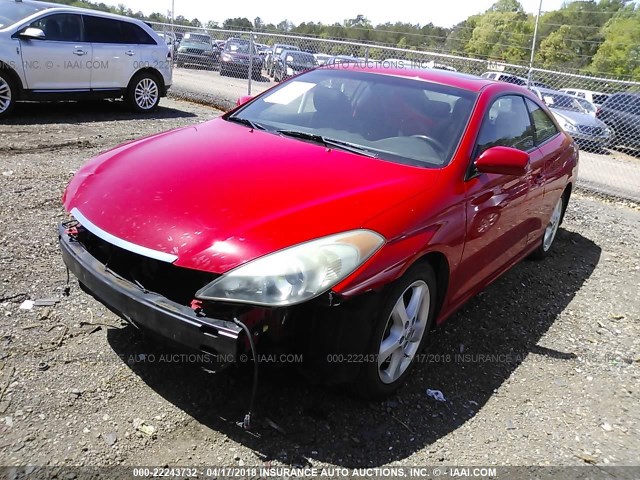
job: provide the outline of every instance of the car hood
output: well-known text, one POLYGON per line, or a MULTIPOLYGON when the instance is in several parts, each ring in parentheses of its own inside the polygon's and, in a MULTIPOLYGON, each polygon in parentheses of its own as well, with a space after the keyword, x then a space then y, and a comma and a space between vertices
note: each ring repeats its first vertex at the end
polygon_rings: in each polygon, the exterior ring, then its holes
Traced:
POLYGON ((603 122, 597 119, 591 115, 586 113, 578 112, 567 110, 560 109, 550 108, 551 111, 558 120, 562 122, 563 121, 570 123, 574 125, 579 125, 605 128, 606 126, 603 122))
POLYGON ((211 51, 215 48, 212 46, 207 44, 194 42, 183 42, 179 45, 182 47, 192 49, 196 49, 206 51, 211 51))
POLYGON ((203 124, 172 131, 132 142, 99 155, 78 171, 65 191, 63 203, 69 213, 75 209, 97 229, 124 244, 176 257, 175 265, 218 273, 223 273, 245 262, 277 250, 316 238, 361 227, 370 219, 433 186, 440 172, 371 158, 249 128, 219 118, 203 124))

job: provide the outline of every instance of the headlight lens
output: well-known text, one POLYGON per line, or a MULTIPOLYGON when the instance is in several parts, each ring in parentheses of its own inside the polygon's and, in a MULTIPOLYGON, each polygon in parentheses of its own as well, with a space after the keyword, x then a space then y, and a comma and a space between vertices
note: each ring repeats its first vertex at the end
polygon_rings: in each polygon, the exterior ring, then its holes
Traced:
POLYGON ((231 61, 232 59, 232 57, 230 55, 226 54, 222 54, 221 57, 222 60, 226 62, 231 61))
POLYGON ((178 52, 183 53, 187 51, 187 48, 183 46, 182 46, 178 48, 178 52))
POLYGON ((325 292, 350 275, 377 251, 384 243, 384 237, 370 230, 355 230, 322 238, 291 247, 255 260, 237 268, 219 278, 196 293, 196 298, 208 300, 245 303, 268 306, 287 306, 304 302, 325 292))
POLYGON ((577 132, 577 128, 572 124, 568 122, 565 122, 563 126, 564 129, 569 132, 577 132))
POLYGON ((293 69, 291 67, 287 67, 286 69, 287 75, 293 75, 294 73, 293 69))

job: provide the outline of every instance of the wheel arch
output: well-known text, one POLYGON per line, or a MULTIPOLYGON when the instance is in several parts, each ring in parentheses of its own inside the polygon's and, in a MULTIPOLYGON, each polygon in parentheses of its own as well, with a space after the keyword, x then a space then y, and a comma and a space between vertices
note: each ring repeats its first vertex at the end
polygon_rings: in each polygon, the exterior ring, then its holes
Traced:
POLYGON ((0 60, 0 70, 5 71, 10 79, 18 89, 18 98, 22 97, 24 86, 22 80, 17 72, 8 64, 0 60))
POLYGON ((573 185, 570 181, 566 186, 562 194, 563 200, 564 198, 563 204, 564 202, 560 224, 562 224, 564 219, 565 213, 571 196, 573 188, 573 185))
POLYGON ((141 74, 146 73, 154 76, 159 83, 162 91, 162 97, 166 90, 166 86, 164 78, 162 74, 156 69, 152 67, 145 67, 136 71, 131 77, 128 86, 130 88, 135 78, 141 74))
POLYGON ((445 254, 439 251, 430 251, 417 258, 413 263, 409 264, 407 269, 403 273, 417 265, 425 263, 429 264, 433 269, 436 276, 436 283, 437 287, 436 292, 436 296, 435 317, 437 317, 443 306, 448 291, 450 278, 450 264, 445 254))

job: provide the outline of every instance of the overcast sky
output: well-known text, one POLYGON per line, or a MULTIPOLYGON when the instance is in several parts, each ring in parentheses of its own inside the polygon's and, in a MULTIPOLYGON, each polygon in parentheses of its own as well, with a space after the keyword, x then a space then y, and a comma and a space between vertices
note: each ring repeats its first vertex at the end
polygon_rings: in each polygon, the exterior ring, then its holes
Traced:
MULTIPOLYGON (((348 18, 354 18, 359 14, 363 14, 375 24, 398 21, 425 24, 431 22, 437 26, 450 27, 474 14, 483 12, 493 4, 496 0, 423 0, 419 2, 415 0, 323 0, 319 1, 281 0, 215 0, 175 0, 175 16, 182 15, 189 19, 197 18, 203 23, 212 20, 222 23, 226 18, 245 17, 252 21, 258 16, 266 23, 278 23, 286 18, 296 24, 310 21, 328 23, 340 22, 348 18)), ((101 0, 115 6, 122 3, 136 12, 141 11, 146 14, 154 12, 167 13, 171 8, 171 0, 101 0)), ((542 0, 542 11, 555 10, 563 4, 565 0, 542 0)), ((538 10, 539 0, 519 0, 526 11, 534 13, 538 10)))

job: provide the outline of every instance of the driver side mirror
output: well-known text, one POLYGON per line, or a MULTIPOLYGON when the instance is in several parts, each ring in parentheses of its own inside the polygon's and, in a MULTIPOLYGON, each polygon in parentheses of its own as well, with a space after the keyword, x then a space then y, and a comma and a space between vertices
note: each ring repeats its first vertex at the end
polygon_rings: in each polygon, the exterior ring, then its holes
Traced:
POLYGON ((475 164, 477 171, 483 173, 490 173, 515 176, 521 176, 527 173, 529 164, 529 154, 520 150, 514 148, 502 146, 496 146, 490 148, 485 151, 476 159, 475 164))
POLYGON ((238 98, 238 100, 236 102, 236 106, 238 107, 243 105, 247 103, 253 99, 255 97, 251 96, 245 96, 238 98))
POLYGON ((35 28, 29 27, 19 34, 19 37, 25 39, 41 39, 39 40, 45 39, 45 35, 44 31, 38 28, 35 28))

